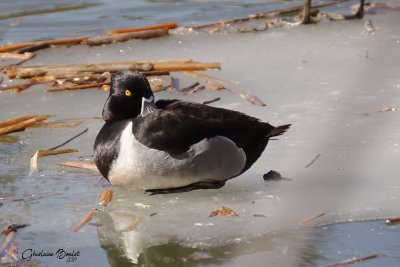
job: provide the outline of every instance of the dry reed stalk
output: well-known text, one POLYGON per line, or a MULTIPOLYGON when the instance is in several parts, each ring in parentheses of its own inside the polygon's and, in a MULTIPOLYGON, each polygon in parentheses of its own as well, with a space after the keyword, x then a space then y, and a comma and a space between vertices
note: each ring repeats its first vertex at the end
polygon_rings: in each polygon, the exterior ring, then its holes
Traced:
POLYGON ((43 49, 50 47, 50 45, 46 42, 42 42, 33 45, 24 47, 15 51, 15 53, 19 53, 20 54, 28 52, 33 52, 38 50, 43 49))
POLYGON ((140 31, 136 32, 132 32, 116 34, 106 36, 102 36, 90 38, 85 41, 84 44, 91 46, 96 46, 118 42, 125 42, 129 40, 136 39, 142 39, 142 40, 160 37, 168 35, 168 29, 154 29, 152 30, 140 31))
POLYGON ((234 217, 239 216, 235 211, 227 207, 221 206, 220 208, 216 210, 211 212, 208 217, 213 217, 218 215, 223 216, 230 217, 234 217))
POLYGON ((310 162, 305 165, 305 168, 307 168, 311 166, 317 159, 318 161, 318 158, 322 155, 319 153, 315 155, 310 162))
POLYGON ((34 115, 31 115, 27 114, 29 115, 24 115, 13 118, 0 121, 0 128, 16 124, 17 123, 30 119, 34 117, 34 115))
POLYGON ((303 225, 308 223, 325 215, 325 213, 320 213, 320 214, 310 217, 303 219, 299 221, 299 225, 303 225))
POLYGON ((56 146, 48 149, 49 150, 54 150, 63 146, 80 136, 88 131, 88 128, 86 128, 86 129, 72 137, 59 145, 56 146))
POLYGON ((134 230, 136 226, 140 223, 141 219, 141 216, 135 216, 135 219, 126 227, 125 231, 130 231, 134 230))
POLYGON ((85 40, 89 38, 90 37, 77 37, 73 38, 59 39, 54 40, 38 41, 29 42, 13 44, 5 45, 0 47, 0 52, 7 52, 14 51, 20 49, 22 49, 28 47, 42 45, 46 44, 47 45, 69 45, 78 44, 85 40))
POLYGON ((387 224, 395 224, 400 223, 400 217, 391 217, 393 218, 389 218, 385 221, 386 223, 387 224))
POLYGON ((192 72, 188 71, 183 73, 186 74, 196 79, 205 81, 206 82, 215 82, 233 84, 239 84, 239 82, 229 80, 225 80, 220 78, 211 76, 212 75, 207 75, 202 73, 196 72, 192 72))
POLYGON ((96 210, 91 209, 85 216, 82 220, 70 229, 70 232, 76 232, 78 231, 84 226, 97 214, 96 210))
POLYGON ((203 100, 203 104, 207 105, 218 101, 222 98, 218 97, 210 100, 204 101, 203 100))
POLYGON ((22 91, 29 88, 37 83, 30 81, 26 82, 17 84, 13 84, 5 85, 0 86, 0 92, 3 91, 10 90, 15 91, 13 90, 18 90, 22 91))
POLYGON ((221 67, 220 63, 214 62, 162 62, 154 62, 153 65, 153 69, 151 70, 158 71, 167 71, 171 72, 176 71, 194 71, 212 69, 220 69, 221 67))
POLYGON ((68 153, 75 153, 80 151, 76 149, 60 149, 58 150, 37 150, 38 156, 38 158, 52 155, 56 155, 68 153))
POLYGON ((178 24, 176 23, 161 23, 163 24, 158 24, 150 26, 139 28, 128 28, 112 29, 107 31, 107 34, 116 34, 132 32, 136 32, 152 30, 157 29, 174 29, 178 27, 178 24))
POLYGON ((18 78, 23 79, 35 77, 40 76, 50 75, 67 76, 72 77, 81 72, 103 73, 106 72, 114 72, 127 69, 141 71, 152 71, 152 65, 148 63, 137 62, 131 61, 133 62, 108 62, 92 64, 76 64, 58 65, 36 66, 26 66, 18 67, 12 66, 5 69, 6 73, 10 79, 18 78))
POLYGON ((7 234, 6 235, 6 239, 5 239, 3 244, 0 247, 0 254, 2 254, 10 247, 11 247, 12 242, 15 240, 16 236, 16 232, 14 231, 11 232, 7 234))
POLYGON ((36 171, 37 171, 38 166, 37 164, 38 158, 53 155, 55 155, 67 153, 72 153, 79 152, 78 150, 74 149, 63 149, 59 150, 37 150, 35 154, 31 157, 30 162, 30 169, 29 176, 30 176, 36 171))
POLYGON ((113 192, 111 189, 107 189, 103 191, 99 196, 98 204, 103 206, 107 206, 111 201, 112 200, 113 192))
POLYGON ((29 115, 24 115, 9 119, 2 121, 0 121, 0 135, 2 135, 10 133, 19 131, 23 131, 25 128, 33 126, 55 115, 33 115, 27 114, 29 115))
POLYGON ((220 63, 214 62, 196 62, 189 60, 173 60, 169 61, 141 61, 119 62, 108 62, 92 64, 74 64, 58 65, 36 66, 24 66, 18 67, 12 66, 5 69, 6 74, 8 75, 9 79, 20 78, 22 79, 56 74, 65 76, 70 75, 75 75, 81 72, 102 73, 107 72, 114 72, 128 69, 143 72, 160 72, 162 73, 176 71, 191 71, 213 69, 220 69, 221 67, 220 63))
POLYGON ((24 121, 19 122, 13 125, 0 128, 0 135, 3 135, 11 133, 25 130, 25 129, 34 125, 38 122, 35 118, 31 118, 24 121))
POLYGON ((324 266, 327 267, 334 267, 346 265, 356 263, 370 259, 372 259, 378 257, 378 254, 370 254, 365 256, 355 257, 348 259, 335 263, 324 266))
POLYGON ((92 161, 66 161, 68 162, 60 163, 59 165, 76 168, 92 170, 93 171, 98 171, 98 170, 94 162, 92 161))
POLYGON ((95 83, 76 85, 69 86, 53 87, 51 88, 46 90, 46 92, 52 93, 56 92, 67 91, 71 91, 89 89, 96 88, 100 88, 105 85, 109 85, 111 83, 109 82, 103 82, 101 83, 95 83))
POLYGON ((18 59, 23 60, 32 58, 36 55, 35 54, 28 52, 26 52, 22 54, 14 53, 0 53, 0 59, 18 59))

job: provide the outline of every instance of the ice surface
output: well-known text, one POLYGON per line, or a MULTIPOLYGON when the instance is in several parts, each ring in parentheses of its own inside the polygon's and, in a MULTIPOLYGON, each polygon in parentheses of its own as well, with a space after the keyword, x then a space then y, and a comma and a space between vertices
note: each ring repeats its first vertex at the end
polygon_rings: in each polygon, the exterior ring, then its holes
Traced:
MULTIPOLYGON (((300 237, 309 231, 299 229, 298 222, 303 218, 326 212, 325 216, 314 222, 319 224, 380 218, 399 214, 400 173, 400 133, 398 111, 378 112, 381 108, 389 107, 398 108, 400 84, 400 32, 398 11, 388 11, 383 15, 369 15, 366 19, 371 19, 377 29, 375 34, 363 34, 365 19, 332 23, 324 20, 320 25, 274 28, 262 33, 250 34, 172 36, 144 41, 135 41, 103 47, 89 48, 85 47, 53 48, 41 51, 29 64, 87 63, 126 60, 177 59, 190 58, 201 61, 220 61, 223 70, 207 72, 221 78, 240 82, 227 87, 237 92, 256 95, 266 103, 267 107, 253 106, 227 91, 222 92, 206 91, 184 96, 173 92, 156 93, 156 98, 179 98, 201 102, 220 96, 222 100, 212 105, 238 110, 276 125, 290 123, 293 127, 278 140, 271 141, 263 155, 248 172, 229 182, 220 190, 197 191, 181 194, 147 196, 142 193, 114 188, 114 198, 111 205, 100 212, 97 218, 99 240, 109 254, 109 264, 117 266, 122 260, 115 260, 114 246, 123 250, 126 257, 133 261, 144 248, 151 256, 151 249, 166 244, 175 244, 185 248, 226 248, 225 252, 233 253, 222 263, 231 261, 237 255, 246 254, 248 241, 254 245, 249 251, 263 252, 262 263, 292 266, 307 261, 299 255, 309 244, 300 237), (240 216, 231 218, 219 217, 208 218, 209 213, 223 205, 232 208, 240 216), (265 182, 261 177, 271 169, 280 172, 287 180, 265 182), (133 231, 123 231, 139 215, 141 219, 133 231), (304 167, 317 154, 322 155, 310 167, 304 167), (266 217, 254 217, 261 214, 266 217)), ((99 258, 81 257, 88 264, 104 260, 106 255, 99 248, 95 228, 87 226, 73 237, 66 230, 81 218, 90 207, 96 206, 96 196, 103 189, 95 185, 100 176, 88 172, 59 167, 57 163, 83 156, 91 157, 94 139, 102 124, 101 120, 91 118, 100 115, 107 94, 96 89, 47 95, 39 85, 16 96, 4 92, 0 94, 1 104, 0 119, 27 113, 53 113, 59 118, 89 118, 85 124, 71 129, 31 129, 18 134, 20 142, 14 145, 0 145, 2 196, 24 195, 44 192, 59 191, 62 195, 29 202, 5 202, 0 221, 2 227, 12 223, 30 223, 29 233, 22 242, 23 247, 46 247, 50 234, 52 245, 81 249, 84 254, 99 258), (28 178, 28 160, 36 149, 48 148, 62 142, 89 126, 89 133, 67 146, 81 150, 78 154, 44 158, 39 160, 40 171, 28 178), (70 204, 80 204, 82 208, 63 207, 70 204)), ((190 79, 181 74, 174 74, 184 84, 190 84, 190 79)))

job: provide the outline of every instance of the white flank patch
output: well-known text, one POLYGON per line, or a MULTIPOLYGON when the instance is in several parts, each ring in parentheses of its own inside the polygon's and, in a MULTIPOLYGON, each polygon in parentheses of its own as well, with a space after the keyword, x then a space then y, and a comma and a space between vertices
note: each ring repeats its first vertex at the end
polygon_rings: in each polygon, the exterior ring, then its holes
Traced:
POLYGON ((112 165, 109 175, 109 179, 112 184, 134 188, 151 189, 158 189, 179 187, 200 181, 213 180, 226 180, 238 174, 245 167, 246 157, 244 151, 236 146, 230 139, 220 136, 203 140, 198 143, 191 146, 188 152, 175 156, 171 156, 165 152, 149 148, 137 141, 132 132, 132 122, 130 122, 123 131, 120 141, 121 146, 119 155, 112 165))

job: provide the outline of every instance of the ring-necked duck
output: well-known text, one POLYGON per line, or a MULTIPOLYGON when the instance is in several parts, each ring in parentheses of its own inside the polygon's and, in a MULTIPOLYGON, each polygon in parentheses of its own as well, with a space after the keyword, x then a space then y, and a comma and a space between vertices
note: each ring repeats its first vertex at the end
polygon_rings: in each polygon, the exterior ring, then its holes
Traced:
POLYGON ((101 174, 113 184, 119 186, 144 189, 152 194, 182 192, 198 189, 220 188, 228 180, 241 174, 250 168, 264 150, 270 137, 281 135, 288 129, 290 125, 275 127, 267 123, 239 112, 195 103, 176 100, 160 100, 154 103, 154 97, 148 81, 145 76, 137 72, 129 71, 124 71, 112 74, 111 85, 111 90, 102 113, 105 124, 99 132, 94 145, 94 152, 95 162, 101 174))

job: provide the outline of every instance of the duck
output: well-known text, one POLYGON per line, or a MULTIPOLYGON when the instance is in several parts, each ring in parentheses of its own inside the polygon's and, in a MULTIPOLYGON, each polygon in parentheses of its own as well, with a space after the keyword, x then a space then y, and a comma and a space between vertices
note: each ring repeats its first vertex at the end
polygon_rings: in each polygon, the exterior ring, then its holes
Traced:
POLYGON ((104 124, 98 133, 94 145, 94 161, 101 174, 113 185, 132 189, 145 190, 146 193, 155 194, 179 193, 200 189, 218 189, 225 185, 225 182, 244 173, 254 164, 264 151, 270 138, 281 135, 289 129, 290 123, 275 127, 258 119, 237 111, 191 102, 175 99, 161 99, 156 101, 148 80, 141 72, 126 70, 113 73, 111 77, 110 93, 105 102, 102 113, 104 124))

